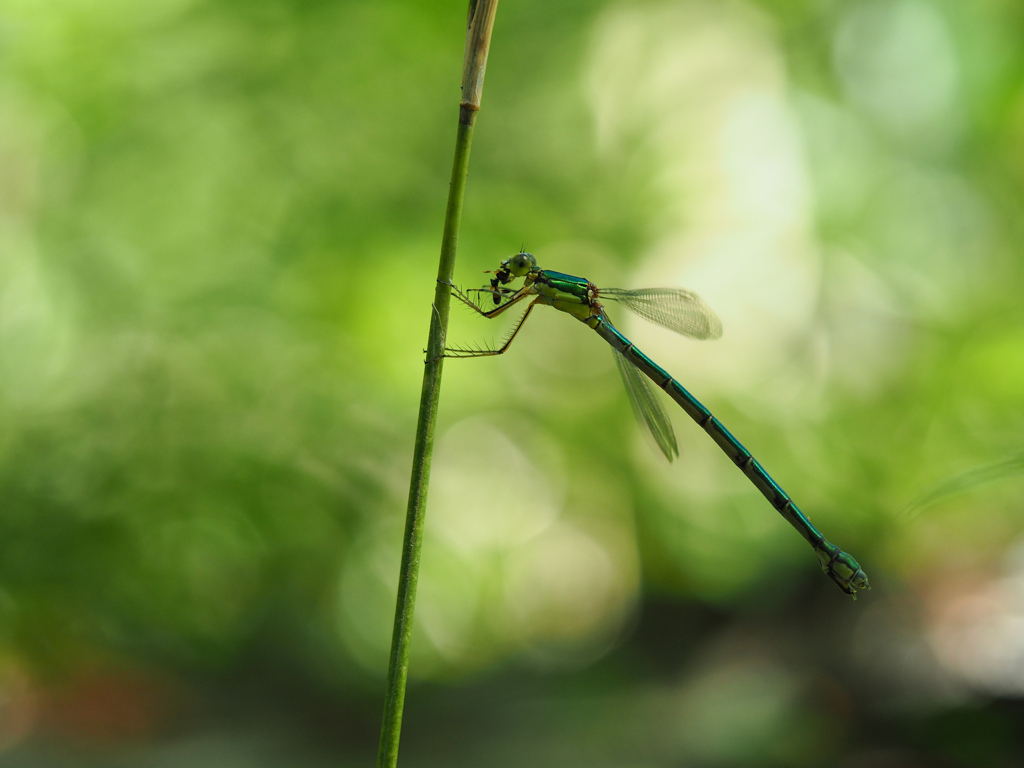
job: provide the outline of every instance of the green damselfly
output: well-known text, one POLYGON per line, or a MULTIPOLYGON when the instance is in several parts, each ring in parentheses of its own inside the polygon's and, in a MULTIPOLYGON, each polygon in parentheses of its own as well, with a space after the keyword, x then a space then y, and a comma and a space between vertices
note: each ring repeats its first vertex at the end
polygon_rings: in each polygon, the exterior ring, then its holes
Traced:
POLYGON ((443 357, 462 358, 498 355, 506 352, 536 304, 548 305, 573 316, 597 332, 611 347, 635 413, 670 462, 678 452, 673 428, 663 406, 657 400, 648 379, 666 392, 716 443, 778 511, 813 548, 824 572, 847 594, 856 599, 856 590, 870 588, 867 577, 856 560, 824 537, 749 452, 692 394, 636 347, 610 323, 600 299, 619 302, 646 319, 694 339, 712 339, 721 336, 721 324, 714 312, 694 293, 681 289, 599 289, 587 279, 538 268, 534 255, 522 251, 502 262, 488 288, 472 289, 468 292, 490 297, 493 307, 486 308, 449 282, 450 288, 459 300, 486 318, 494 318, 528 297, 534 297, 503 345, 496 349, 472 349, 446 348, 443 357), (525 278, 523 285, 515 290, 508 285, 519 278, 525 278))

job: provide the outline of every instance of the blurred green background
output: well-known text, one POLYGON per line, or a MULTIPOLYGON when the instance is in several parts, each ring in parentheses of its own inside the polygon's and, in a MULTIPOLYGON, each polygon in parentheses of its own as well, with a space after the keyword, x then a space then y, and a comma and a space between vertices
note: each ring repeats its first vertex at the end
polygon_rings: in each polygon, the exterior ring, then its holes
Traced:
MULTIPOLYGON (((523 243, 546 266, 611 286, 681 285, 698 291, 723 319, 725 337, 703 345, 616 314, 623 331, 711 407, 831 539, 860 559, 875 588, 854 605, 822 575, 810 550, 697 427, 672 406, 683 457, 669 466, 637 429, 605 343, 567 316, 537 311, 505 358, 445 364, 401 761, 402 766, 1012 766, 1024 761, 1024 35, 1020 0, 804 0, 629 2, 506 0, 499 8, 471 164, 456 279, 469 288, 523 243)), ((416 413, 457 115, 466 2, 2 0, 0 33, 0 766, 370 766, 375 757, 416 413)), ((449 341, 489 344, 506 329, 454 308, 449 341)))

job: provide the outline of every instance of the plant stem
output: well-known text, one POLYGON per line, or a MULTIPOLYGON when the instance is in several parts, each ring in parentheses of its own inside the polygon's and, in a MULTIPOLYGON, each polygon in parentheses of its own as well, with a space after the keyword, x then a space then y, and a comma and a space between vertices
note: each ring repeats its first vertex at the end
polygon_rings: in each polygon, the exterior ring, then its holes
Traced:
POLYGON ((498 0, 470 0, 460 108, 454 160, 445 219, 434 300, 431 308, 428 343, 415 442, 392 642, 387 676, 384 709, 378 757, 378 768, 395 768, 397 760, 409 660, 414 608, 423 532, 423 525, 443 362, 442 354, 448 323, 450 303, 449 283, 453 274, 473 129, 479 107, 488 50, 498 0))

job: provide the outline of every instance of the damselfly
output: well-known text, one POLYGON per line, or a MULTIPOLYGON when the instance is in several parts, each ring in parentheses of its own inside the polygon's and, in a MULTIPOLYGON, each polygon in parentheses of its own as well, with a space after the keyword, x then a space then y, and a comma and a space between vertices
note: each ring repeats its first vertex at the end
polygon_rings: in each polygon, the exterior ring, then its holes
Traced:
POLYGON ((486 318, 493 318, 527 298, 534 297, 504 344, 496 349, 445 348, 444 357, 462 358, 498 355, 506 352, 534 307, 540 303, 568 313, 595 330, 611 347, 635 414, 670 461, 678 452, 674 431, 664 409, 656 397, 647 379, 665 391, 718 445, 774 507, 812 546, 824 572, 847 594, 856 599, 856 590, 870 588, 867 577, 856 560, 824 537, 749 452, 694 396, 611 325, 601 300, 617 301, 646 319, 694 339, 712 339, 721 336, 721 323, 712 310, 694 293, 681 289, 658 288, 633 290, 600 289, 586 279, 539 268, 533 255, 522 251, 502 262, 488 288, 472 289, 468 292, 490 297, 493 307, 486 308, 453 285, 449 284, 456 298, 486 318), (517 278, 526 278, 519 289, 508 287, 517 278))

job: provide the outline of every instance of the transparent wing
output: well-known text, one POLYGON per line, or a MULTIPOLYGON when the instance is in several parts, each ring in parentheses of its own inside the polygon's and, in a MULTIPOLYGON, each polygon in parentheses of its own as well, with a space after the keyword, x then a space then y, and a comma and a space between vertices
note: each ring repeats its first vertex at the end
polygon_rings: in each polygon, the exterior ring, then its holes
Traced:
POLYGON ((662 288, 652 288, 631 290, 612 288, 599 290, 599 298, 612 300, 622 304, 644 318, 690 338, 699 339, 716 339, 722 335, 722 327, 719 318, 696 293, 684 289, 662 288))
POLYGON ((617 351, 613 350, 615 360, 626 389, 631 406, 638 421, 646 428, 669 461, 678 455, 678 448, 674 431, 665 409, 656 397, 649 381, 642 373, 617 351))

